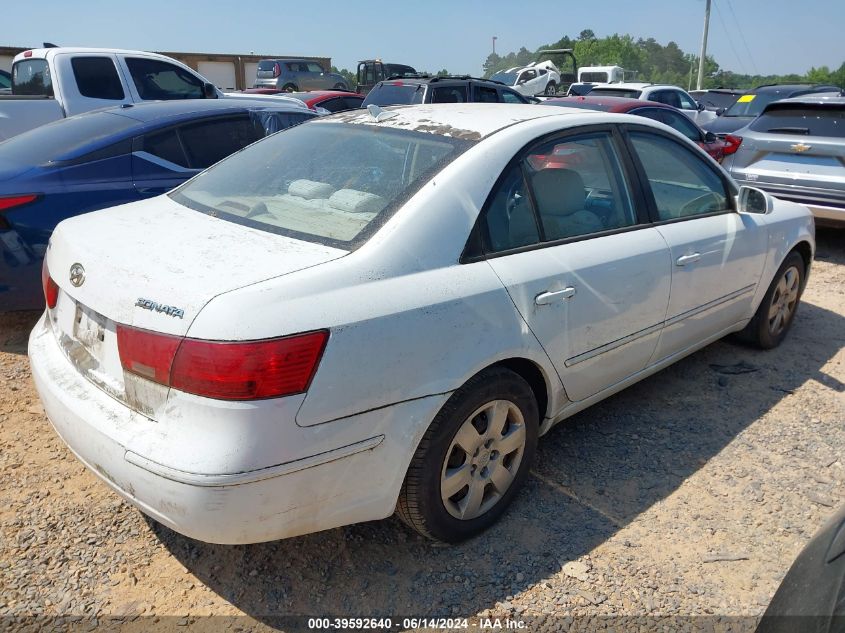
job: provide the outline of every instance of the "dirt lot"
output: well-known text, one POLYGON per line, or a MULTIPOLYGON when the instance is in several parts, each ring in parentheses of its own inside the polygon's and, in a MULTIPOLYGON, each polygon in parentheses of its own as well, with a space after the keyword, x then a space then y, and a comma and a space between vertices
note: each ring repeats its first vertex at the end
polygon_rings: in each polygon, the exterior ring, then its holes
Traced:
POLYGON ((283 625, 276 615, 518 615, 560 629, 569 625, 561 616, 760 615, 796 554, 845 496, 845 232, 820 232, 818 257, 793 330, 781 348, 763 353, 721 341, 559 426, 541 442, 537 464, 528 485, 500 525, 468 543, 448 548, 422 540, 395 519, 352 526, 280 542, 250 546, 215 546, 196 542, 151 523, 84 470, 51 430, 32 386, 26 356, 26 337, 37 314, 0 315, 0 616, 63 615, 97 616, 101 625, 138 615, 179 616, 168 621, 197 630, 208 628, 204 615, 249 615, 225 622, 232 629, 283 625))

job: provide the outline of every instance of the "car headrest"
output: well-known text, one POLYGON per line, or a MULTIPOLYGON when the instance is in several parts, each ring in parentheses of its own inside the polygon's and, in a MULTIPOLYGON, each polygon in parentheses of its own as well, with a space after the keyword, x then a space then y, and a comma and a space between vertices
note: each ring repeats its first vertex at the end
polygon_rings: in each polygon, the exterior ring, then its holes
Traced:
POLYGON ((540 215, 569 215, 585 208, 586 193, 583 180, 577 172, 567 169, 548 168, 536 172, 532 177, 533 190, 540 215))

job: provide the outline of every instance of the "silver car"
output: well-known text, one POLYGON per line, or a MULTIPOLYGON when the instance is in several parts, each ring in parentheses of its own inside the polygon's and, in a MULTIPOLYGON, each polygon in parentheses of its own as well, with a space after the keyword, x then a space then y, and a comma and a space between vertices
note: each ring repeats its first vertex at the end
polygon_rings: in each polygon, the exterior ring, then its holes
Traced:
POLYGON ((273 88, 286 92, 293 92, 317 90, 349 90, 349 85, 342 75, 326 71, 319 63, 311 60, 279 59, 259 60, 254 88, 273 88))
POLYGON ((723 165, 737 182, 763 189, 779 198, 805 204, 813 213, 817 223, 845 227, 845 93, 825 93, 781 100, 768 105, 756 119, 727 138, 737 149, 725 159, 723 165))

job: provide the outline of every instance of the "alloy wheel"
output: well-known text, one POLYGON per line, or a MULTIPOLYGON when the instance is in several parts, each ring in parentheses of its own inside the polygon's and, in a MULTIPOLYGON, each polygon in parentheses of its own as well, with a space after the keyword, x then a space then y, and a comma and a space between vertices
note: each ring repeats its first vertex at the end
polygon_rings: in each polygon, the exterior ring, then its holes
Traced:
POLYGON ((785 270, 773 293, 768 315, 769 330, 772 336, 778 336, 789 323, 797 305, 800 287, 800 274, 796 267, 792 266, 785 270))

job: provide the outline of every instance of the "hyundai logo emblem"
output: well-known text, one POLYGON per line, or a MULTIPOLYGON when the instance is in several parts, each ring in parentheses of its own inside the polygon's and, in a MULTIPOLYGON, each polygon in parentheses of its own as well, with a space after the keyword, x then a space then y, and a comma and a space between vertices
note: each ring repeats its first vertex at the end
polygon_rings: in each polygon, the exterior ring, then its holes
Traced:
POLYGON ((83 265, 76 263, 71 266, 69 276, 71 284, 75 287, 80 287, 84 283, 85 279, 85 271, 83 265))

